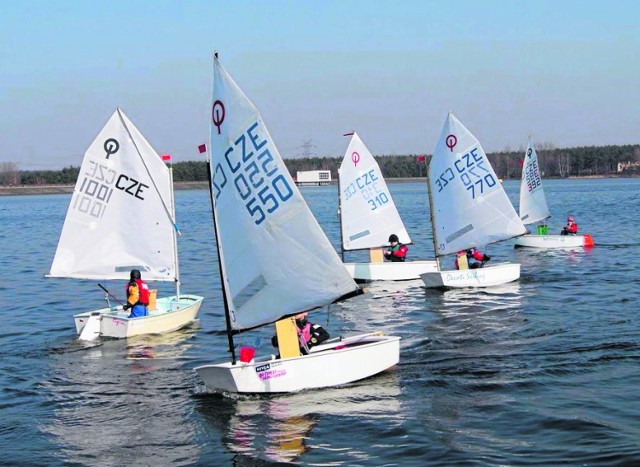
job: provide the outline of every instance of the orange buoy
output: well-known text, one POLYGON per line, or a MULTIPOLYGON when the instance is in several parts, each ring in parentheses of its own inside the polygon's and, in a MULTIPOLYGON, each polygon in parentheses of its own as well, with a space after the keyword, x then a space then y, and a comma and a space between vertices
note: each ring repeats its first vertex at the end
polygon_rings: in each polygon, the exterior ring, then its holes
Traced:
POLYGON ((595 244, 590 234, 585 234, 584 237, 584 247, 593 247, 595 244))

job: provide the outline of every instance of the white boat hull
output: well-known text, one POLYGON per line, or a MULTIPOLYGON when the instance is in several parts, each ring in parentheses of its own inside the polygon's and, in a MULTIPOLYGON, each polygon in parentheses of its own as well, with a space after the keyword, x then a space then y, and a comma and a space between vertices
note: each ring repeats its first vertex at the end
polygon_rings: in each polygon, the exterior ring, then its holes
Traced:
POLYGON ((425 273, 420 276, 427 288, 452 288, 475 287, 488 287, 503 284, 517 280, 520 276, 520 264, 515 263, 504 263, 473 269, 442 271, 425 273))
POLYGON ((316 388, 331 387, 346 384, 372 376, 392 367, 399 362, 399 347, 400 337, 365 334, 344 339, 312 348, 309 355, 285 359, 278 359, 273 355, 246 363, 238 361, 234 366, 229 362, 220 364, 199 366, 194 369, 203 381, 208 390, 216 392, 224 391, 235 393, 284 393, 316 388))
POLYGON ((145 334, 158 334, 173 331, 186 326, 195 320, 201 305, 203 297, 192 295, 181 295, 179 299, 175 296, 161 298, 157 300, 157 309, 149 312, 149 316, 134 318, 128 318, 128 312, 123 311, 122 306, 115 309, 106 308, 82 313, 74 316, 77 333, 81 335, 90 318, 99 319, 99 332, 95 337, 125 338, 145 334))
POLYGON ((437 264, 435 260, 431 261, 422 261, 390 262, 376 263, 345 263, 345 266, 349 273, 355 280, 364 281, 386 280, 391 281, 414 280, 419 279, 421 274, 428 272, 433 272, 437 271, 437 264))
POLYGON ((517 247, 525 247, 546 249, 557 248, 575 248, 590 247, 594 245, 590 235, 539 235, 531 234, 516 238, 514 246, 517 247))

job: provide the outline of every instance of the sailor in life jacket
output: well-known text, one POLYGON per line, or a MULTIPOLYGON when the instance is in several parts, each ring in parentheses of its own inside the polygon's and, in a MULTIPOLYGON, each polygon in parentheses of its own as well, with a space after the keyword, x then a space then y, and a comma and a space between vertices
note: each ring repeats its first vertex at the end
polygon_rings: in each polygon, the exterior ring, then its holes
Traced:
POLYGON ((568 216, 567 221, 567 223, 563 228, 560 234, 563 235, 573 235, 577 234, 578 230, 578 225, 576 224, 573 216, 568 216))
POLYGON ((141 274, 139 270, 133 269, 130 274, 130 280, 126 286, 127 302, 123 307, 124 310, 131 309, 129 318, 148 316, 148 312, 149 298, 150 294, 148 285, 141 279, 141 274))
POLYGON ((468 265, 470 269, 480 268, 483 267, 484 263, 490 260, 490 256, 482 253, 475 248, 471 248, 463 251, 462 250, 457 253, 455 261, 455 269, 459 270, 458 257, 466 255, 468 262, 468 265), (474 258, 475 262, 468 261, 474 258))
POLYGON ((390 246, 385 249, 384 254, 386 259, 392 262, 404 262, 408 251, 408 247, 406 245, 399 243, 399 239, 397 235, 391 234, 389 237, 389 242, 390 246))
MULTIPOLYGON (((309 353, 309 349, 324 342, 330 338, 329 334, 321 325, 312 323, 307 320, 308 313, 306 312, 295 315, 295 319, 297 330, 300 350, 303 355, 307 355, 309 353)), ((271 340, 273 346, 278 348, 278 342, 277 335, 274 335, 271 340)))

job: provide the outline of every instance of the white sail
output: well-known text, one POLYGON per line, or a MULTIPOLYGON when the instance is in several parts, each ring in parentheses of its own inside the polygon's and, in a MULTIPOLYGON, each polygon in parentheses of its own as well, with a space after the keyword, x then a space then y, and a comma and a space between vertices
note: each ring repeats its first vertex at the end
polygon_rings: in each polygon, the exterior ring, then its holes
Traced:
POLYGON ((534 145, 529 141, 524 159, 520 192, 520 203, 519 205, 520 217, 524 224, 531 224, 549 218, 550 214, 542 185, 542 181, 537 156, 534 145))
POLYGON ((275 321, 281 317, 327 304, 357 288, 296 187, 258 111, 215 57, 212 107, 211 112, 211 154, 210 161, 215 223, 217 231, 219 256, 225 280, 223 285, 227 299, 232 330, 246 329, 275 321))
POLYGON ((469 248, 476 247, 522 235, 527 232, 496 175, 486 155, 479 142, 450 112, 448 116, 429 166, 429 188, 432 198, 434 243, 437 257, 469 248))
POLYGON ((128 279, 131 269, 140 269, 145 280, 176 281, 177 263, 171 180, 169 170, 161 158, 121 110, 117 109, 85 153, 49 276, 97 280, 116 279, 128 279))
POLYGON ((407 244, 412 242, 402 221, 377 163, 374 158, 355 131, 342 161, 339 171, 340 191, 340 210, 343 248, 347 251, 351 250, 375 248, 388 244, 389 235, 396 234, 401 242, 407 244))

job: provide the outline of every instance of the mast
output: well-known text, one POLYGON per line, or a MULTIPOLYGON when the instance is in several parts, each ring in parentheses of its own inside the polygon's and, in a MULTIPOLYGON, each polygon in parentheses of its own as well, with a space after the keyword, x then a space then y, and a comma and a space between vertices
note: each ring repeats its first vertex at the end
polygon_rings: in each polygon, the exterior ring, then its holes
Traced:
POLYGON ((176 209, 175 208, 175 198, 173 178, 173 174, 172 165, 170 165, 169 168, 171 203, 172 219, 174 220, 172 228, 172 234, 174 257, 175 276, 176 290, 176 296, 178 300, 180 297, 180 291, 179 266, 178 255, 177 236, 179 232, 178 228, 175 222, 176 217, 175 216, 176 209))
MULTIPOLYGON (((207 171, 208 177, 210 198, 212 213, 214 232, 216 242, 216 246, 218 258, 220 279, 225 313, 226 331, 228 339, 229 349, 231 356, 231 364, 236 365, 236 359, 235 348, 231 326, 230 314, 228 301, 225 284, 226 280, 220 252, 220 237, 218 231, 217 221, 215 211, 215 205, 213 192, 211 166, 211 157, 208 149, 207 154, 207 171)), ((218 52, 214 51, 214 61, 218 61, 218 52)), ((209 124, 210 133, 209 138, 209 143, 211 146, 211 124, 209 124)))
POLYGON ((339 220, 340 242, 341 259, 344 264, 344 246, 343 242, 342 221, 341 196, 341 182, 340 171, 338 168, 338 216, 339 220))
POLYGON ((426 174, 428 193, 431 226, 432 230, 432 239, 435 258, 438 271, 441 270, 440 266, 439 257, 437 253, 437 245, 435 225, 433 198, 431 189, 429 172, 430 164, 426 168, 426 174))

